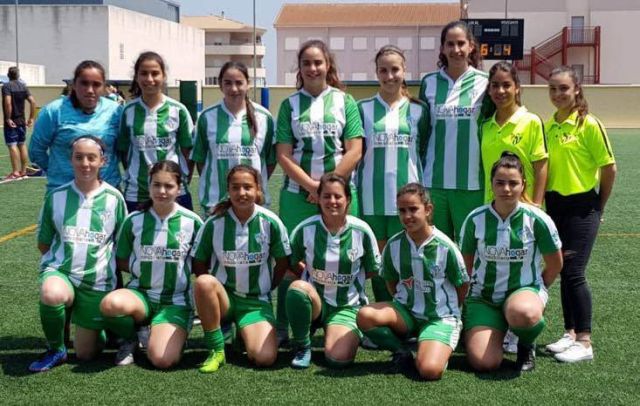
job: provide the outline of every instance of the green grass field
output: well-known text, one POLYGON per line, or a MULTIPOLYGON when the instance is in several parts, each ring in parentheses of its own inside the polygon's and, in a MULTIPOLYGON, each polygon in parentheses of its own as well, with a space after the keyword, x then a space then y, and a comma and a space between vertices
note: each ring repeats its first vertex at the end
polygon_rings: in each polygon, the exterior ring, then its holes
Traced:
MULTIPOLYGON (((205 357, 200 327, 195 327, 190 336, 183 360, 177 368, 167 372, 154 371, 143 356, 139 355, 134 366, 117 368, 112 365, 113 351, 104 352, 95 362, 79 363, 72 357, 68 363, 49 372, 35 375, 27 372, 27 366, 43 349, 45 344, 38 316, 37 272, 39 258, 33 232, 0 242, 0 404, 32 404, 181 403, 246 404, 250 402, 291 403, 311 402, 359 404, 424 403, 431 404, 485 402, 492 404, 633 404, 640 401, 640 350, 632 333, 640 324, 640 294, 633 288, 640 245, 640 197, 638 193, 640 131, 611 131, 611 138, 618 162, 619 175, 592 258, 588 272, 594 299, 594 334, 595 362, 575 365, 561 365, 542 351, 538 352, 537 369, 532 373, 519 377, 512 372, 514 357, 509 357, 497 373, 479 374, 470 370, 462 352, 454 353, 443 380, 433 383, 420 382, 414 372, 400 371, 393 367, 388 352, 360 350, 354 366, 344 371, 329 370, 322 364, 322 351, 318 348, 314 353, 314 365, 308 370, 296 371, 289 368, 290 354, 281 352, 276 365, 270 369, 258 370, 249 365, 243 355, 228 351, 230 364, 214 375, 199 374, 194 366, 205 357)), ((29 180, 0 185, 0 239, 9 234, 35 224, 44 193, 44 179, 29 180)), ((550 291, 551 300, 547 310, 549 325, 538 341, 544 345, 560 336, 563 328, 557 282, 550 291)), ((279 172, 271 180, 271 191, 277 211, 277 190, 282 178, 279 172)), ((10 173, 7 153, 4 148, 0 153, 0 174, 10 173)))

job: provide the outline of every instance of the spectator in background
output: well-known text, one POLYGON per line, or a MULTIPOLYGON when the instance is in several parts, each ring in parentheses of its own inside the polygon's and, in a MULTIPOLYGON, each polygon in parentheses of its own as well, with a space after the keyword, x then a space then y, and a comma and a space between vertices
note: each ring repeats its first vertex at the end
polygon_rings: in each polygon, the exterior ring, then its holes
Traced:
POLYGON ((26 128, 32 126, 35 116, 35 100, 24 82, 19 79, 19 69, 16 67, 11 67, 8 71, 9 82, 2 87, 2 93, 4 120, 4 132, 5 142, 9 150, 9 154, 12 168, 12 172, 6 176, 5 180, 15 180, 26 176, 26 170, 28 162, 27 150, 25 145, 26 133, 26 128), (25 120, 25 101, 28 101, 30 105, 30 112, 28 120, 25 120))

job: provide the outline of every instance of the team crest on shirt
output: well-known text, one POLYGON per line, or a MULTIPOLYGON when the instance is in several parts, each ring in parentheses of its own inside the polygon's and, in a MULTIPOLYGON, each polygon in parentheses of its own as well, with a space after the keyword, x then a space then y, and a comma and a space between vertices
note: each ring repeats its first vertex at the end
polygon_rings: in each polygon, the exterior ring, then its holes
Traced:
POLYGON ((109 224, 112 220, 114 216, 114 213, 110 211, 101 211, 103 212, 99 212, 98 215, 103 225, 109 224))
POLYGON ((188 238, 188 233, 184 232, 185 231, 180 231, 175 234, 175 239, 181 244, 183 244, 187 242, 188 238))
POLYGON ((522 242, 525 243, 534 240, 534 236, 532 230, 527 227, 523 227, 522 229, 517 232, 518 239, 522 242))
POLYGON ((172 116, 169 116, 166 121, 165 124, 166 129, 169 131, 175 131, 177 130, 179 126, 179 122, 177 118, 172 116))
POLYGON ((264 233, 256 233, 254 237, 256 242, 261 245, 268 245, 269 243, 269 237, 264 233))
POLYGON ((576 140, 576 138, 573 134, 567 133, 558 134, 556 138, 559 140, 560 144, 566 144, 572 142, 576 140))
POLYGON ((433 276, 438 277, 444 277, 444 271, 439 265, 435 264, 434 264, 430 266, 430 271, 433 276))
POLYGON ((511 141, 513 145, 516 145, 520 143, 523 137, 523 136, 521 133, 511 134, 511 141))
POLYGON ((405 279, 400 280, 400 283, 406 287, 410 291, 416 291, 426 293, 430 293, 434 286, 432 282, 423 280, 418 280, 413 277, 405 279))
POLYGON ((356 248, 351 249, 347 250, 347 255, 349 259, 351 262, 355 262, 358 259, 359 255, 359 250, 356 248))

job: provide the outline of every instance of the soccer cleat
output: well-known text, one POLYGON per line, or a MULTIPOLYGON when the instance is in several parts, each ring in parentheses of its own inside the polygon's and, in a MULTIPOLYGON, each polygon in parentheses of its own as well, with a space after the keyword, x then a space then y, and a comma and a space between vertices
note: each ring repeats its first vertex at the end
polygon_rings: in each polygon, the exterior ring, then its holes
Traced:
POLYGON ((407 369, 412 367, 414 363, 414 357, 412 352, 406 349, 402 349, 397 351, 392 354, 392 362, 399 368, 403 369, 407 369))
POLYGON ((375 350, 379 349, 379 346, 372 341, 371 340, 369 337, 365 336, 364 336, 361 340, 360 344, 362 348, 371 350, 375 350))
POLYGON ((199 371, 203 373, 210 373, 218 371, 220 367, 226 364, 226 359, 224 351, 214 351, 216 350, 210 352, 208 358, 200 365, 199 371))
POLYGON ((515 366, 517 370, 523 372, 527 372, 532 371, 535 367, 535 344, 531 344, 517 343, 517 358, 515 366))
POLYGON ((292 368, 302 369, 310 367, 311 355, 311 346, 302 346, 294 350, 294 357, 291 363, 292 368))
POLYGON ((35 361, 30 364, 28 368, 30 372, 42 372, 50 370, 54 367, 66 362, 67 358, 67 353, 66 349, 60 350, 53 350, 49 349, 44 353, 35 361))
POLYGON ((505 335, 503 343, 503 351, 507 353, 511 353, 513 354, 518 352, 518 336, 517 336, 510 330, 509 329, 505 335))
POLYGON ((289 347, 290 343, 290 341, 287 329, 282 329, 278 328, 276 332, 277 336, 277 342, 278 348, 285 348, 289 347))
POLYGON ((587 348, 578 342, 576 342, 563 352, 559 353, 555 355, 555 359, 561 362, 571 363, 583 361, 592 360, 594 356, 593 352, 593 348, 591 346, 587 348))
POLYGON ((134 354, 139 342, 136 340, 129 341, 123 341, 118 350, 115 357, 115 365, 119 366, 123 366, 130 365, 134 363, 134 354))
POLYGON ((553 343, 546 345, 546 350, 552 353, 560 353, 565 351, 575 343, 574 338, 568 334, 564 334, 560 339, 553 343))

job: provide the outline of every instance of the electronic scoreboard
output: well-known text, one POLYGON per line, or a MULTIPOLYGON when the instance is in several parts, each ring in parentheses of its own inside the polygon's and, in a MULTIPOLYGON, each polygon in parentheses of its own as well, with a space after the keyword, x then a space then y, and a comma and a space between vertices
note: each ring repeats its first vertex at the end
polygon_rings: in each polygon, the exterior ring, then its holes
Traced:
POLYGON ((479 51, 483 59, 521 60, 523 58, 524 36, 524 19, 465 19, 465 21, 476 38, 479 44, 479 51))

